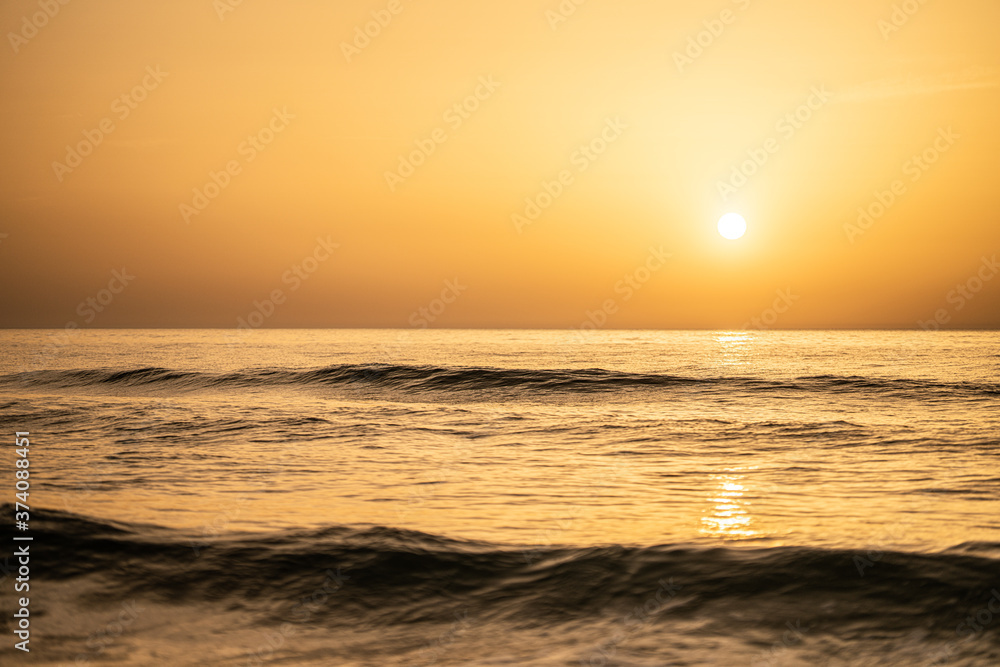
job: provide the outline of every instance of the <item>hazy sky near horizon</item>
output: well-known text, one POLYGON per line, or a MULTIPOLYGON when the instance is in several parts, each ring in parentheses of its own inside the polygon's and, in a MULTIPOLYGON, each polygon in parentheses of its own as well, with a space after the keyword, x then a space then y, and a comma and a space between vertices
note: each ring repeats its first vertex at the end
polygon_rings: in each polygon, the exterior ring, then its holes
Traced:
POLYGON ((418 0, 248 2, 199 0, 169 2, 11 0, 0 8, 3 155, 0 170, 0 327, 237 327, 535 327, 676 328, 915 327, 936 318, 947 327, 1000 327, 1000 227, 997 210, 1000 90, 999 5, 995 0, 803 2, 794 0, 564 2, 515 0, 503 3, 418 0), (737 242, 721 238, 715 224, 728 211, 747 217, 749 233, 737 242))

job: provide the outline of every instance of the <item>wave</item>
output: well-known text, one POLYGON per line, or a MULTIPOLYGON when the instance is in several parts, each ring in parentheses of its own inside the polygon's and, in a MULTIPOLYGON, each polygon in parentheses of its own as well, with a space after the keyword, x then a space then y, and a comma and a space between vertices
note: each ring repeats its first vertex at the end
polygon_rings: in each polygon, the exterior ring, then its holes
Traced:
POLYGON ((828 375, 806 376, 782 380, 750 377, 689 377, 656 373, 632 373, 599 369, 526 369, 483 367, 452 367, 379 364, 343 364, 314 369, 251 369, 227 373, 214 373, 150 367, 129 369, 47 370, 0 375, 0 383, 45 387, 84 388, 88 387, 165 388, 184 390, 237 387, 331 386, 364 389, 385 389, 405 391, 462 391, 517 390, 540 392, 609 392, 680 389, 761 392, 818 392, 876 394, 925 397, 931 394, 974 396, 1000 396, 1000 383, 948 382, 909 378, 886 378, 828 375))
MULTIPOLYGON (((925 625, 938 620, 944 629, 986 603, 1000 585, 994 545, 968 544, 940 553, 873 552, 865 545, 856 551, 798 547, 712 548, 675 545, 648 547, 621 545, 587 546, 506 546, 385 527, 338 526, 264 534, 187 532, 154 526, 106 521, 58 511, 32 510, 31 551, 40 578, 62 581, 96 578, 101 585, 88 595, 111 601, 135 597, 174 604, 218 603, 281 619, 305 599, 334 599, 310 612, 312 620, 347 623, 359 617, 374 625, 446 621, 461 613, 501 622, 565 622, 627 612, 653 599, 674 618, 710 618, 736 623, 748 619, 801 620, 844 632, 860 623, 883 627, 925 625)), ((0 539, 11 545, 9 521, 4 524, 0 539)), ((10 517, 14 507, 5 503, 2 515, 10 517)))

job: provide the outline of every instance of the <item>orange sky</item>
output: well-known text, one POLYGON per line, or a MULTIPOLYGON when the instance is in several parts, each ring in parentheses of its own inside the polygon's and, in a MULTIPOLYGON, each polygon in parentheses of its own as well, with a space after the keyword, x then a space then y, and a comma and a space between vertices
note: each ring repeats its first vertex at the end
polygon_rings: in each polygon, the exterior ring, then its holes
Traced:
POLYGON ((1000 142, 999 4, 992 0, 917 3, 864 1, 736 0, 657 2, 589 0, 562 15, 559 1, 486 3, 433 0, 238 2, 231 0, 177 0, 170 2, 12 0, 2 5, 0 207, 0 327, 237 327, 539 327, 680 328, 915 327, 936 318, 948 327, 1000 326, 1000 228, 994 203, 1000 142), (745 238, 728 242, 715 231, 718 218, 729 210, 743 214, 751 225, 745 238))

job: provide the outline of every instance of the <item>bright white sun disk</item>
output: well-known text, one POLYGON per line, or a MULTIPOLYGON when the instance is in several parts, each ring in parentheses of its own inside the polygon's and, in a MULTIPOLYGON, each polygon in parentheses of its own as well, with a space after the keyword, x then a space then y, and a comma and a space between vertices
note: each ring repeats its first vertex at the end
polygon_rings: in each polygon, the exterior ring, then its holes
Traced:
POLYGON ((718 227, 719 232, 725 239, 734 240, 741 238, 747 232, 747 222, 742 216, 736 213, 728 213, 719 220, 718 227))

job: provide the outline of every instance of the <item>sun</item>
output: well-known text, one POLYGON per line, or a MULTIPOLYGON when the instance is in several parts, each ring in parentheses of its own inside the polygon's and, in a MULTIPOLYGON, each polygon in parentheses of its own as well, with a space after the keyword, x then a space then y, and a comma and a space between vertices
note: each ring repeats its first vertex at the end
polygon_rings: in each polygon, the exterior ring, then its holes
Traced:
POLYGON ((718 223, 718 229, 720 234, 725 238, 731 240, 736 240, 744 236, 747 230, 747 222, 742 216, 736 213, 728 213, 721 218, 718 223))

